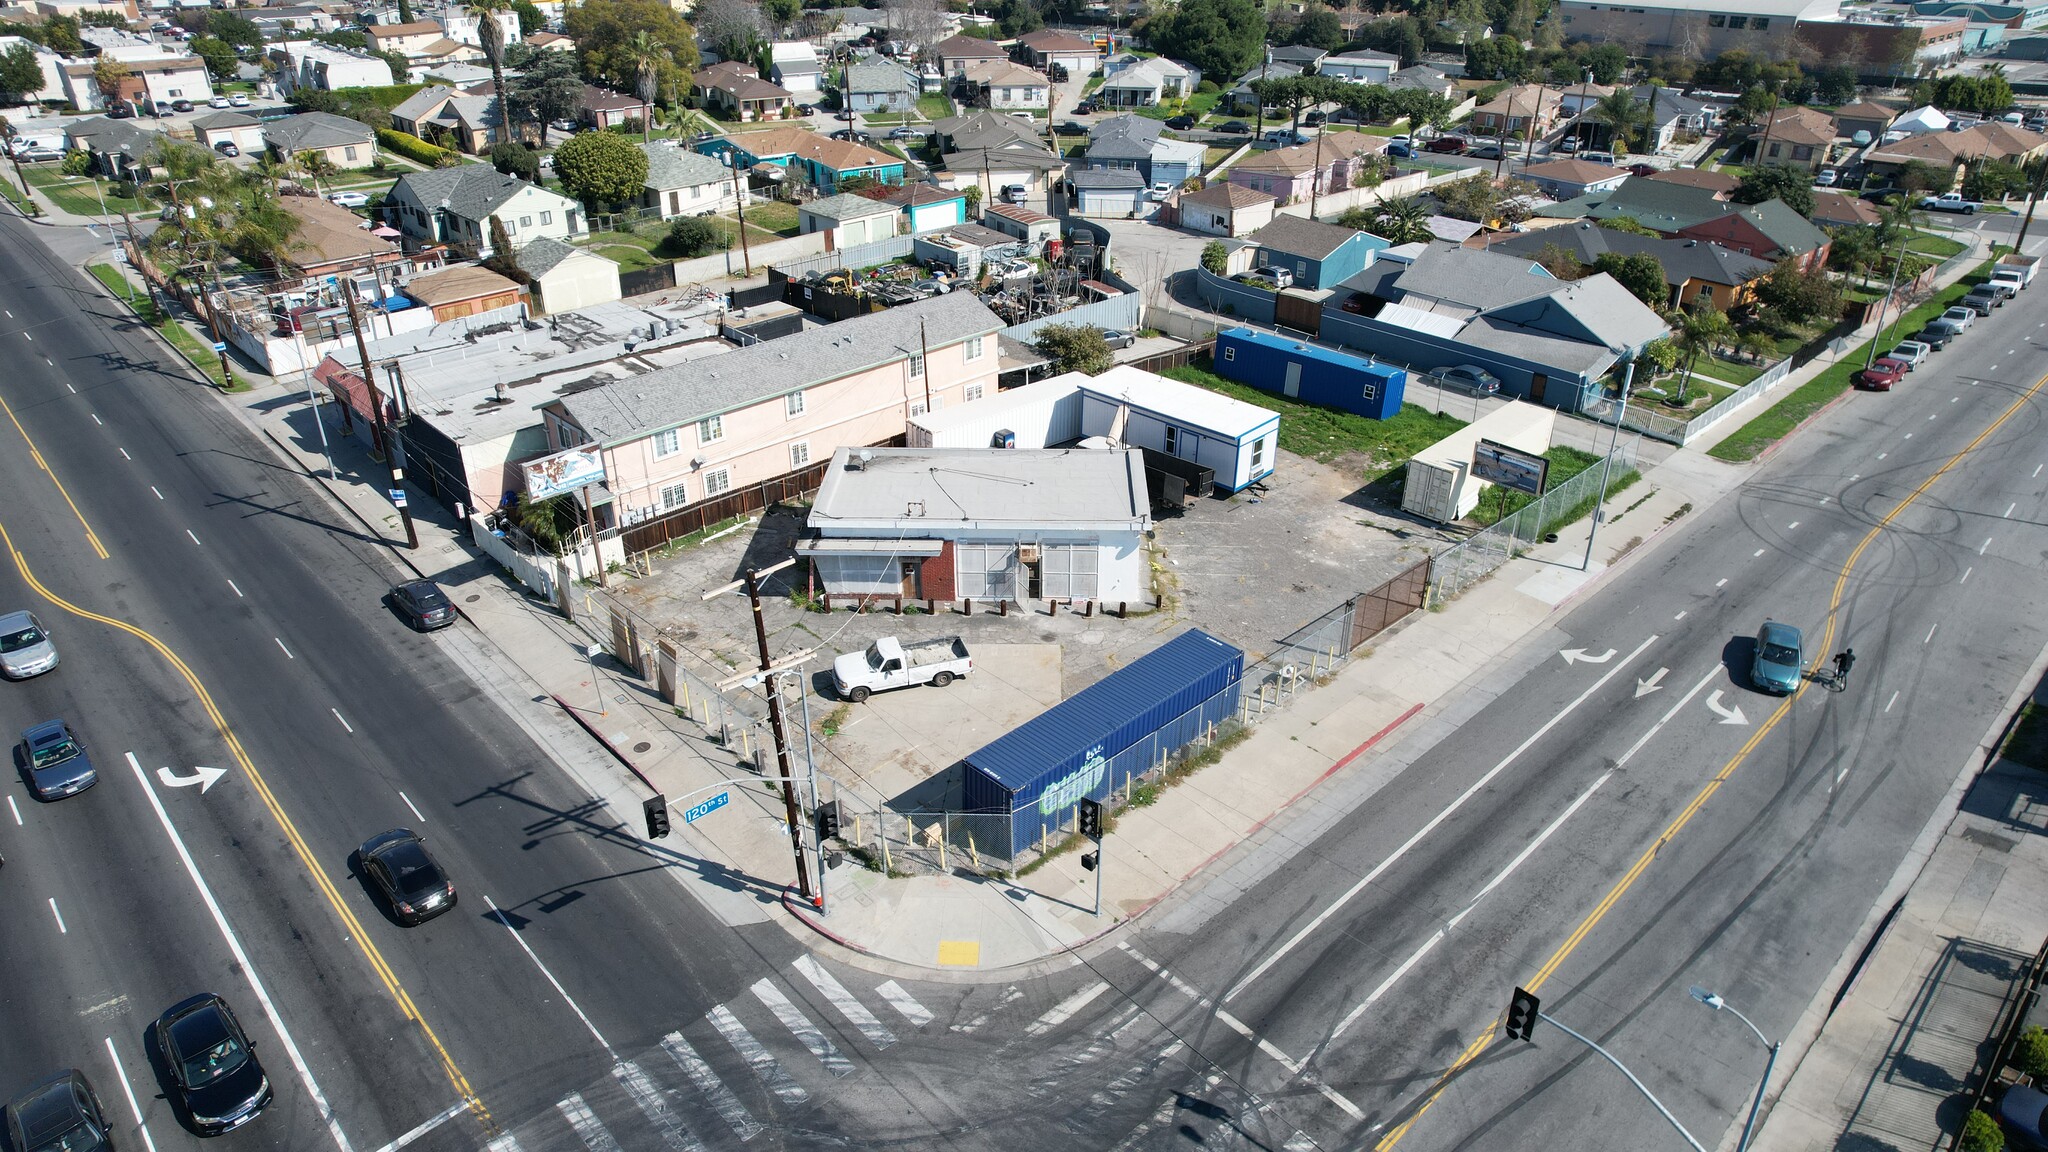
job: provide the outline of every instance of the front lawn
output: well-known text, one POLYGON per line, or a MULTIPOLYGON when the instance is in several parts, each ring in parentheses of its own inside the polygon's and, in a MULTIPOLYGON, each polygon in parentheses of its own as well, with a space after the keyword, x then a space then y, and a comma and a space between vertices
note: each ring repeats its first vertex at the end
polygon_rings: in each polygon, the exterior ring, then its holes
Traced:
POLYGON ((926 94, 919 97, 917 101, 917 110, 928 119, 935 120, 948 118, 955 114, 953 102, 946 96, 938 94, 926 94))
POLYGON ((756 228, 785 237, 792 237, 799 234, 799 218, 797 206, 782 201, 773 201, 748 205, 746 211, 747 221, 750 228, 756 228))
POLYGON ((115 194, 117 183, 94 177, 67 177, 54 165, 24 166, 22 170, 32 186, 41 191, 60 210, 82 217, 99 217, 103 215, 102 198, 104 194, 104 213, 111 219, 117 219, 124 211, 131 215, 144 215, 151 211, 151 204, 140 196, 124 197, 115 194))
POLYGON ((1946 260, 1966 250, 1967 245, 1938 235, 1922 231, 1913 234, 1908 240, 1906 246, 1908 251, 1940 260, 1946 260))
POLYGON ((1352 455, 1360 457, 1366 481, 1373 481, 1400 467, 1416 453, 1465 426, 1466 422, 1450 415, 1433 413, 1414 404, 1405 404, 1400 413, 1385 422, 1280 396, 1216 375, 1211 358, 1203 357, 1189 365, 1164 371, 1164 376, 1203 387, 1281 414, 1280 448, 1327 464, 1352 455))

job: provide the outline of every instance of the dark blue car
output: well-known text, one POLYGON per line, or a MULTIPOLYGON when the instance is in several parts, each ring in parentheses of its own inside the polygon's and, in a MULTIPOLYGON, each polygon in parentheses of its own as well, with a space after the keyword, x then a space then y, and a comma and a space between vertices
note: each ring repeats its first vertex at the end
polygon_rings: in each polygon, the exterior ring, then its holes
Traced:
POLYGON ((97 781, 96 772, 83 743, 62 719, 55 719, 38 724, 24 731, 18 753, 21 770, 32 792, 39 800, 52 801, 72 796, 93 786, 97 781))

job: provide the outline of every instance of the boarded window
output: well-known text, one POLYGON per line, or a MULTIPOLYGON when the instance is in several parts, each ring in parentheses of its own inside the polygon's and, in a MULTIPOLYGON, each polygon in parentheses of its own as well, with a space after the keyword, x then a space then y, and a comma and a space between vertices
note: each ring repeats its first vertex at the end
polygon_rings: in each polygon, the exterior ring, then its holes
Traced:
POLYGON ((981 599, 1015 599, 1016 550, 1014 545, 1000 544, 956 543, 954 549, 958 595, 964 598, 981 599))
POLYGON ((1099 549, 1091 545, 1047 545, 1043 551, 1042 586, 1044 597, 1053 599, 1094 600, 1098 594, 1099 549))

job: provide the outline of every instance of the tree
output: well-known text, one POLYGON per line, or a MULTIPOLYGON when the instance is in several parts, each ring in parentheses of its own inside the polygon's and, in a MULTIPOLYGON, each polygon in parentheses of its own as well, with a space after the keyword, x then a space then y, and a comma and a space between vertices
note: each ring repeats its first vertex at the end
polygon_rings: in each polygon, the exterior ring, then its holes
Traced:
POLYGON ((616 134, 604 132, 586 132, 566 140, 554 153, 554 166, 567 194, 586 203, 621 203, 639 198, 647 176, 647 155, 630 140, 616 134))
POLYGON ((120 100, 120 94, 130 75, 127 64, 119 60, 103 55, 96 60, 93 70, 93 82, 101 96, 103 105, 110 106, 120 100))
POLYGON ((1228 260, 1228 250, 1220 240, 1211 240, 1204 244, 1200 254, 1200 264, 1203 269, 1215 275, 1221 276, 1227 274, 1228 260))
POLYGON ((980 206, 983 196, 982 189, 978 183, 969 185, 964 189, 966 218, 971 221, 980 219, 980 206))
POLYGON ((1618 89, 1597 101, 1590 113, 1591 118, 1609 129, 1612 150, 1617 154, 1627 154, 1643 132, 1644 106, 1628 89, 1618 89))
POLYGON ((36 50, 26 43, 19 43, 9 48, 4 54, 0 54, 0 93, 26 100, 41 92, 45 84, 45 76, 36 50))
POLYGON ((1994 202, 2025 193, 2029 185, 2028 179, 2018 166, 1998 160, 1985 159, 1970 165, 1961 186, 1962 194, 1970 199, 1994 202))
POLYGON ((91 171, 93 160, 90 152, 81 149, 66 153, 60 164, 60 170, 63 175, 74 177, 87 176, 91 171))
POLYGON ((1313 4, 1297 23, 1293 31, 1292 42, 1298 45, 1305 45, 1332 51, 1342 46, 1346 39, 1338 15, 1331 9, 1321 4, 1313 4))
POLYGON ((1035 341, 1036 350, 1053 362, 1053 373, 1081 372, 1090 375, 1098 375, 1114 365, 1114 358, 1099 328, 1085 324, 1050 324, 1038 329, 1035 341))
POLYGON ((313 181, 316 191, 324 191, 322 185, 338 175, 340 170, 324 151, 307 150, 298 154, 295 159, 300 171, 313 181))
POLYGON ((627 48, 636 33, 644 32, 664 49, 657 66, 657 87, 668 94, 685 90, 698 61, 696 33, 690 23, 663 0, 586 0, 568 7, 565 18, 567 34, 576 40, 585 78, 620 91, 636 90, 639 70, 627 48))
POLYGON ((239 71, 240 61, 233 47, 213 36, 198 36, 189 41, 187 46, 192 53, 203 61, 209 74, 216 83, 224 82, 234 79, 239 71))
POLYGON ((1746 205, 1761 204, 1773 199, 1779 199, 1802 216, 1810 216, 1815 208, 1811 172, 1804 168, 1784 164, 1772 163, 1749 169, 1730 196, 1733 202, 1746 205))
POLYGON ((542 146, 547 145, 548 125, 557 120, 573 118, 582 106, 583 85, 573 53, 550 50, 537 50, 520 44, 508 48, 507 63, 517 74, 507 80, 514 119, 537 122, 542 146))
POLYGON ((1763 123, 1777 105, 1778 99, 1770 90, 1760 85, 1753 85, 1743 90, 1734 105, 1732 118, 1737 124, 1755 125, 1763 123))
POLYGON ((1824 229, 1831 238, 1828 261, 1828 266, 1835 271, 1856 276, 1861 280, 1866 280, 1871 267, 1882 259, 1883 252, 1879 245, 1876 230, 1866 227, 1832 227, 1824 229))
MULTIPOLYGON (((1855 99, 1858 86, 1858 77, 1856 69, 1846 64, 1839 64, 1827 68, 1816 77, 1816 99, 1821 103, 1833 105, 1845 104, 1855 99)), ((1860 55, 1847 58, 1859 59, 1860 55)))
POLYGON ((546 28, 547 20, 545 14, 530 0, 513 0, 511 10, 517 15, 522 39, 546 28))
POLYGON ((374 52, 370 53, 384 62, 391 73, 394 84, 404 84, 408 82, 412 63, 404 53, 394 49, 374 52))
POLYGON ((1656 340, 1645 346, 1641 354, 1642 359, 1649 362, 1658 376, 1668 375, 1676 368, 1682 356, 1682 350, 1670 339, 1664 338, 1656 340))
POLYGON ((414 23, 414 14, 410 0, 398 0, 398 21, 402 24, 414 23))
POLYGON ((1683 402, 1692 368, 1702 354, 1711 354, 1716 347, 1734 338, 1734 327, 1725 314, 1713 306, 1708 298, 1696 298, 1692 304, 1675 318, 1678 328, 1675 340, 1685 355, 1685 374, 1681 376, 1677 400, 1683 402))
POLYGON ((691 216, 674 219, 667 234, 666 246, 675 255, 682 258, 692 258, 725 248, 728 244, 723 233, 706 218, 691 216))
POLYGON ((1594 271, 1608 274, 1647 306, 1654 309, 1663 307, 1669 299, 1670 291, 1662 264, 1655 256, 1648 253, 1622 254, 1607 252, 1598 256, 1593 265, 1594 271))
POLYGON ((251 20, 230 11, 213 11, 208 14, 205 25, 205 34, 228 44, 240 52, 261 53, 265 42, 261 29, 251 20))
POLYGON ((353 28, 341 28, 315 35, 313 39, 317 42, 354 51, 363 52, 369 49, 368 37, 364 32, 353 28))
POLYGON ((63 55, 78 55, 85 53, 85 45, 79 34, 79 22, 72 16, 54 15, 46 18, 41 26, 41 43, 63 55))
POLYGON ((1222 78, 1236 78, 1259 63, 1265 35, 1264 9, 1252 0, 1185 0, 1177 6, 1153 17, 1146 30, 1153 48, 1165 56, 1188 61, 1207 75, 1222 78))
POLYGON ((1587 273, 1586 267, 1580 263, 1574 252, 1556 243, 1547 243, 1538 251, 1535 261, 1559 281, 1573 281, 1583 278, 1587 273))
POLYGON ((1810 321, 1839 318, 1842 307, 1841 289, 1823 268, 1802 269, 1789 257, 1781 262, 1758 283, 1757 298, 1760 304, 1777 312, 1792 324, 1802 324, 1810 321))
POLYGON ((766 24, 759 6, 750 0, 701 0, 694 9, 697 30, 704 45, 727 60, 746 60, 753 57, 766 38, 766 24))
POLYGON ((1429 226, 1430 209, 1418 198, 1410 196, 1380 202, 1370 210, 1370 220, 1366 230, 1396 245, 1431 241, 1435 237, 1429 226))
POLYGON ((535 278, 518 264, 515 248, 510 239, 508 230, 498 216, 494 214, 489 218, 488 227, 491 254, 479 262, 482 266, 522 285, 531 285, 535 278))
POLYGON ((1483 173, 1476 176, 1447 181, 1436 189, 1436 195, 1446 214, 1460 219, 1483 224, 1492 219, 1500 201, 1500 191, 1491 178, 1483 173))
POLYGON ((771 27, 771 31, 780 32, 787 29, 802 16, 802 0, 762 0, 762 11, 764 17, 771 27))
POLYGON ((498 103, 500 130, 509 137, 515 130, 503 70, 507 42, 500 14, 510 10, 512 0, 466 0, 467 11, 477 19, 479 45, 491 70, 494 93, 498 103))
POLYGON ((1974 1109, 1966 1115, 1957 1147, 1960 1152, 2003 1152, 2006 1146, 2003 1132, 1994 1118, 1981 1110, 1974 1109))
POLYGON ((1910 160, 1896 173, 1895 180, 1896 185, 1910 193, 1947 191, 1955 184, 1953 168, 1930 164, 1919 160, 1910 160))
POLYGON ((524 144, 514 141, 503 141, 490 148, 489 161, 497 171, 534 183, 539 183, 540 156, 524 144))
POLYGON ((644 31, 635 33, 625 50, 634 69, 635 91, 642 101, 644 110, 641 127, 643 143, 647 141, 653 116, 653 104, 658 93, 658 74, 662 47, 644 31))

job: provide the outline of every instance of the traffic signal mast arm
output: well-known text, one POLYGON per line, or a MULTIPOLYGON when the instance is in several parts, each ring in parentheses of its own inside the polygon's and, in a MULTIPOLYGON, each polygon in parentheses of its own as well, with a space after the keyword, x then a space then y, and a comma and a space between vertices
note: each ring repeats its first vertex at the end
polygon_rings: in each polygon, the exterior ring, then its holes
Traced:
POLYGON ((1707 1152, 1700 1143, 1641 1081, 1617 1058, 1593 1040, 1577 1032, 1540 1010, 1539 1000, 1533 995, 1517 987, 1506 1022, 1506 1033, 1509 1039, 1529 1039, 1535 1020, 1540 1019, 1553 1025, 1599 1054, 1628 1078, 1696 1152, 1707 1152))

